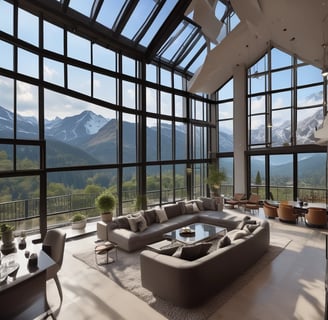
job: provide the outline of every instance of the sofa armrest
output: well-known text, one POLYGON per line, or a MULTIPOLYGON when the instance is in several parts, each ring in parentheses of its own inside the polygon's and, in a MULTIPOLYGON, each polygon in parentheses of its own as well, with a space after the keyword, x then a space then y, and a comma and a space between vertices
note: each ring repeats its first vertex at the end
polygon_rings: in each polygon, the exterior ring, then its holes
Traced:
POLYGON ((107 223, 102 221, 98 221, 97 224, 97 233, 98 239, 105 241, 109 240, 108 239, 108 227, 107 223))

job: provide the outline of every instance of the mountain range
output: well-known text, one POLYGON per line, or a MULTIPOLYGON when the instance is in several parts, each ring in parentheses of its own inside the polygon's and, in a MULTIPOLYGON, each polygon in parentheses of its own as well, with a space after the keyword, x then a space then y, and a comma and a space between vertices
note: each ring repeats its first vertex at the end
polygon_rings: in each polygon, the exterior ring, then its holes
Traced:
MULTIPOLYGON (((45 120, 45 132, 47 151, 47 167, 89 165, 107 163, 116 163, 118 148, 117 142, 118 123, 116 119, 107 119, 90 111, 84 111, 79 114, 61 119, 45 120)), ((136 123, 123 122, 122 150, 124 163, 135 162, 137 154, 136 145, 136 123)), ((298 123, 297 141, 302 144, 313 144, 315 140, 313 134, 316 127, 320 127, 323 117, 322 112, 318 111, 314 115, 298 123)), ((32 117, 26 117, 19 115, 17 119, 17 138, 38 140, 38 121, 32 117)), ((14 117, 13 113, 0 106, 0 138, 13 138, 14 117)), ((161 156, 162 160, 172 159, 172 130, 169 124, 161 124, 161 156)), ((153 127, 147 127, 146 135, 148 160, 156 160, 158 152, 157 129, 153 127)), ((281 145, 285 142, 290 140, 290 122, 286 122, 272 129, 272 139, 276 145, 281 145)), ((176 130, 176 143, 177 159, 185 159, 186 139, 186 129, 181 127, 176 130)), ((220 151, 232 151, 232 133, 220 132, 220 151)), ((263 128, 260 127, 252 132, 253 143, 263 143, 263 128)), ((313 168, 310 161, 308 166, 313 168)), ((311 172, 310 167, 306 172, 311 172)))

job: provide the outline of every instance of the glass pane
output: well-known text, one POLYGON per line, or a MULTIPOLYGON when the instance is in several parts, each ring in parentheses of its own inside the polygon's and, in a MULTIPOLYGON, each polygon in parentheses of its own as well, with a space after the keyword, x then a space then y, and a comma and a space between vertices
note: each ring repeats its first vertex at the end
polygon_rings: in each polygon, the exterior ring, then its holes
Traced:
POLYGON ((173 135, 172 128, 172 123, 171 121, 167 121, 161 120, 160 123, 161 125, 160 130, 161 128, 161 133, 160 137, 161 141, 161 151, 160 149, 161 155, 161 160, 172 160, 172 137, 173 139, 172 133, 173 135))
POLYGON ((315 144, 317 140, 314 138, 314 134, 317 124, 321 124, 323 122, 324 118, 322 107, 315 108, 303 109, 297 111, 297 129, 296 134, 297 144, 315 144))
POLYGON ((299 89, 297 91, 297 105, 299 108, 302 107, 321 105, 323 104, 323 92, 322 87, 320 84, 319 86, 315 86, 299 89))
POLYGON ((251 193, 254 193, 259 195, 261 199, 266 199, 265 190, 266 181, 265 168, 265 156, 251 156, 250 159, 250 163, 251 171, 250 175, 251 183, 251 193))
POLYGON ((97 22, 98 22, 111 29, 112 29, 116 19, 118 16, 123 6, 126 1, 124 0, 105 0, 102 5, 98 15, 97 18, 97 22))
POLYGON ((174 96, 175 102, 175 116, 177 117, 181 117, 185 118, 186 117, 185 98, 181 96, 176 95, 174 96))
POLYGON ((84 15, 89 17, 90 16, 92 7, 94 0, 86 0, 82 1, 78 0, 70 0, 69 3, 69 7, 79 12, 84 15))
POLYGON ((249 93, 253 93, 264 92, 267 88, 267 83, 266 79, 267 75, 261 75, 263 76, 250 77, 249 80, 249 93))
POLYGON ((172 98, 171 94, 164 92, 160 92, 161 104, 161 114, 168 115, 172 115, 172 98))
POLYGON ((293 92, 289 91, 283 91, 285 92, 280 92, 272 94, 272 109, 278 109, 291 106, 291 99, 292 95, 290 94, 293 92))
POLYGON ((123 177, 122 188, 122 213, 123 215, 135 212, 136 210, 140 210, 143 208, 135 206, 137 205, 136 201, 137 195, 137 188, 136 171, 136 167, 126 167, 128 168, 123 168, 122 173, 123 177))
POLYGON ((315 67, 310 65, 305 65, 307 66, 301 66, 297 68, 297 84, 298 86, 303 85, 314 83, 322 82, 323 78, 321 74, 321 70, 315 67))
POLYGON ((39 60, 37 55, 25 50, 18 48, 18 72, 22 74, 36 78, 39 78, 39 60))
POLYGON ((115 71, 116 69, 116 56, 115 52, 100 46, 96 44, 93 44, 92 49, 93 47, 93 64, 102 68, 105 68, 109 70, 115 71))
POLYGON ((160 83, 165 86, 171 87, 172 86, 171 81, 171 72, 168 71, 162 68, 160 70, 160 83))
POLYGON ((259 96, 251 97, 250 100, 250 106, 251 114, 253 114, 264 113, 266 110, 266 104, 265 95, 261 95, 259 96))
POLYGON ((231 152, 234 150, 233 139, 233 120, 226 120, 224 121, 219 121, 219 129, 218 127, 219 132, 218 147, 219 152, 231 152))
POLYGON ((0 30, 11 35, 13 35, 13 25, 14 27, 13 18, 13 5, 8 3, 5 1, 0 1, 0 10, 1 14, 0 25, 0 30))
POLYGON ((159 159, 157 159, 158 151, 158 142, 157 137, 158 135, 157 120, 153 118, 147 118, 147 132, 146 136, 147 140, 147 161, 154 161, 159 159))
POLYGON ((161 184, 162 188, 161 189, 161 193, 162 203, 166 203, 174 201, 174 198, 173 191, 174 193, 173 186, 174 179, 173 174, 173 165, 163 165, 162 168, 162 180, 161 184))
POLYGON ((63 29, 50 23, 45 21, 44 24, 44 48, 51 51, 55 52, 59 54, 63 54, 64 50, 64 46, 63 29), (56 41, 53 40, 56 39, 56 41))
POLYGON ((272 112, 272 146, 286 146, 290 145, 291 141, 291 109, 286 109, 282 110, 279 110, 272 112))
MULTIPOLYGON (((14 170, 14 166, 13 155, 14 154, 13 149, 13 145, 7 144, 0 144, 0 159, 1 163, 0 168, 0 172, 3 171, 10 171, 14 170)), ((4 183, 4 179, 2 178, 0 181, 0 188, 4 187, 1 185, 4 183)), ((6 196, 7 200, 5 201, 7 201, 12 198, 7 195, 6 196)), ((2 198, 3 200, 4 194, 3 192, 0 196, 0 198, 2 198)))
POLYGON ((219 158, 219 168, 225 172, 226 174, 226 179, 221 184, 221 192, 224 196, 225 197, 229 197, 233 196, 234 192, 233 193, 234 188, 233 181, 234 172, 234 168, 233 163, 234 161, 232 157, 228 157, 226 158, 219 158))
POLYGON ((264 115, 260 115, 258 116, 254 116, 250 117, 249 127, 250 131, 250 144, 262 144, 266 142, 266 138, 265 140, 266 134, 265 117, 264 115))
POLYGON ((38 17, 26 11, 19 8, 18 9, 18 36, 20 39, 30 43, 36 46, 38 46, 39 40, 39 24, 38 26, 39 21, 38 17))
POLYGON ((138 4, 137 5, 129 19, 122 32, 122 35, 130 39, 133 39, 135 35, 139 30, 148 18, 148 17, 155 6, 156 5, 156 1, 151 2, 148 0, 139 0, 138 4))
POLYGON ((234 102, 230 101, 225 103, 220 103, 219 106, 219 118, 220 120, 224 119, 228 119, 233 117, 233 103, 234 102))
POLYGON ((36 170, 40 169, 40 146, 35 146, 21 145, 16 147, 17 155, 16 154, 17 159, 16 166, 17 170, 31 170, 36 169, 36 170))
POLYGON ((136 109, 137 107, 137 99, 136 84, 131 82, 123 81, 122 84, 122 96, 123 104, 124 106, 129 108, 136 109))
POLYGON ((175 165, 175 177, 174 175, 175 183, 175 200, 177 201, 187 199, 187 189, 186 170, 186 165, 184 164, 178 164, 180 165, 175 165))
POLYGON ((47 155, 47 167, 53 167, 87 165, 117 163, 117 127, 116 112, 112 110, 94 105, 82 100, 72 98, 49 90, 45 90, 45 116, 46 122, 45 129, 45 133, 47 141, 46 147, 47 155))
POLYGON ((125 163, 136 162, 137 156, 137 155, 136 151, 138 147, 137 136, 137 130, 136 123, 137 125, 137 120, 135 115, 127 114, 122 114, 123 124, 122 122, 123 128, 122 127, 123 145, 123 163, 125 163))
POLYGON ((146 67, 146 77, 147 81, 154 82, 152 83, 157 83, 157 70, 156 66, 155 66, 151 64, 147 64, 146 67))
POLYGON ((136 76, 136 61, 133 59, 123 56, 122 57, 122 69, 123 73, 134 77, 136 76))
POLYGON ((61 62, 56 61, 51 59, 44 58, 44 74, 43 76, 45 81, 50 82, 54 84, 56 84, 60 86, 64 86, 64 64, 61 62))
POLYGON ((175 149, 176 159, 178 160, 182 160, 187 159, 187 125, 184 123, 176 122, 175 127, 175 143, 176 141, 175 149))
POLYGON ((146 91, 146 108, 147 112, 150 112, 157 113, 157 92, 155 89, 149 88, 147 86, 146 91))
POLYGON ((271 51, 271 59, 272 69, 277 69, 279 68, 291 66, 292 61, 291 57, 292 59, 291 55, 288 54, 283 52, 282 51, 275 48, 274 47, 271 51))
POLYGON ((165 1, 164 5, 147 31, 143 37, 140 42, 143 46, 148 47, 148 46, 153 38, 156 34, 167 18, 175 6, 178 1, 179 0, 167 0, 169 1, 165 1))
POLYGON ((297 158, 298 164, 298 182, 297 180, 298 190, 297 194, 299 200, 312 203, 326 203, 326 163, 327 153, 300 153, 297 158), (316 170, 312 170, 315 166, 316 170))
POLYGON ((8 43, 1 41, 0 42, 0 53, 1 57, 0 62, 0 67, 12 71, 13 69, 13 46, 8 43))
POLYGON ((67 67, 68 87, 69 89, 82 93, 86 95, 91 95, 91 87, 90 89, 91 81, 91 72, 87 70, 76 67, 70 65, 67 67))
POLYGON ((0 188, 0 213, 1 211, 0 219, 0 223, 7 223, 15 227, 16 232, 20 230, 28 232, 34 231, 35 232, 39 232, 39 217, 40 211, 39 192, 40 180, 39 176, 18 176, 20 177, 4 178, 1 179, 0 188))
POLYGON ((17 138, 24 139, 39 139, 39 106, 38 99, 39 93, 38 86, 34 86, 30 84, 18 81, 17 82, 17 138))
POLYGON ((154 206, 160 204, 160 188, 161 184, 160 177, 160 166, 147 166, 146 170, 147 172, 147 183, 146 187, 147 191, 147 203, 149 207, 154 206))
POLYGON ((272 72, 272 78, 271 76, 272 86, 272 90, 282 89, 285 88, 289 88, 291 87, 292 75, 291 70, 293 69, 288 69, 290 70, 285 70, 276 72, 272 72))
POLYGON ((275 200, 280 201, 288 200, 291 201, 293 200, 293 155, 269 155, 270 167, 270 189, 273 195, 275 200))
POLYGON ((114 104, 116 104, 116 79, 108 76, 103 75, 98 73, 94 73, 93 76, 93 93, 95 98, 101 99, 107 102, 114 104))
POLYGON ((0 93, 1 91, 0 100, 0 111, 1 123, 4 124, 0 126, 0 138, 14 138, 14 113, 13 115, 14 109, 14 80, 1 76, 0 77, 0 93))
POLYGON ((219 93, 219 99, 221 100, 228 99, 232 99, 233 97, 233 79, 232 79, 228 81, 224 86, 220 88, 219 93))
POLYGON ((90 46, 90 41, 87 40, 83 38, 69 32, 67 34, 67 55, 72 58, 75 59, 89 63, 91 63, 90 46))
POLYGON ((182 76, 179 75, 175 73, 174 76, 174 87, 175 89, 179 89, 182 90, 183 88, 183 80, 182 76))

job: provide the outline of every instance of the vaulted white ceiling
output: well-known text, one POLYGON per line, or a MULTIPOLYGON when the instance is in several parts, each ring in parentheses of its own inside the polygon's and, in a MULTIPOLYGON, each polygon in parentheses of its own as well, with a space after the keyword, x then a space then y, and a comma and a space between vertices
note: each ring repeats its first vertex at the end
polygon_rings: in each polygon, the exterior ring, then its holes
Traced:
POLYGON ((269 44, 290 54, 296 54, 302 60, 319 68, 323 69, 323 44, 328 42, 328 0, 231 0, 232 7, 240 19, 239 25, 213 49, 209 52, 202 67, 197 71, 189 83, 189 91, 211 93, 215 91, 233 75, 234 68, 239 65, 249 66, 262 56, 269 44))

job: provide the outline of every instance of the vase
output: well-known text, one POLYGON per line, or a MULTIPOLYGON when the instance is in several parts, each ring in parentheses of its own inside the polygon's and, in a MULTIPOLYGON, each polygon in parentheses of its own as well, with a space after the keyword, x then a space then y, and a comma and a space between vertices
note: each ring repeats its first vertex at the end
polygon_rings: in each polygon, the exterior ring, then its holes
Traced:
POLYGON ((113 220, 112 219, 113 214, 111 213, 102 213, 101 216, 102 221, 107 223, 113 220))

